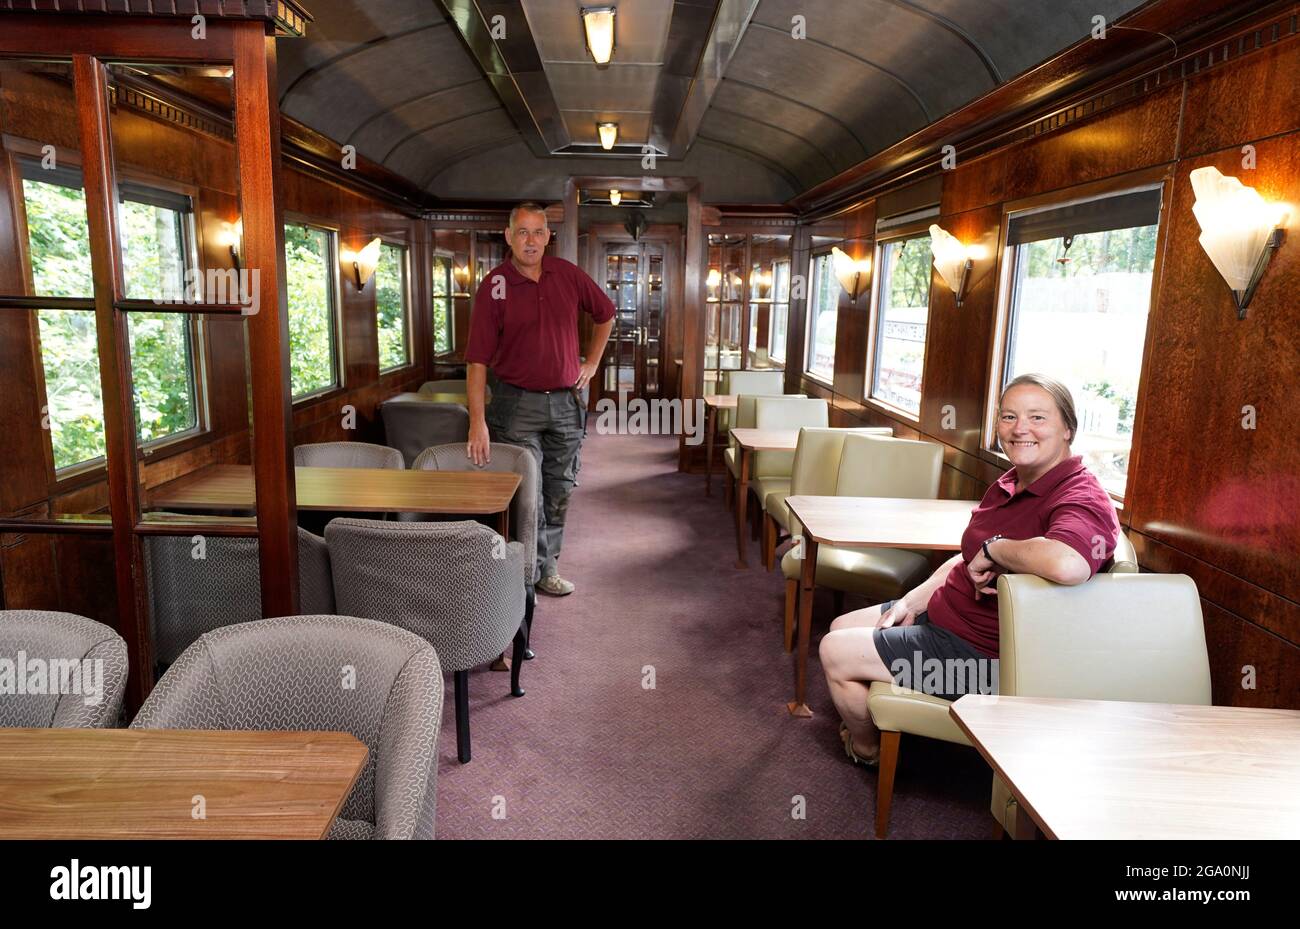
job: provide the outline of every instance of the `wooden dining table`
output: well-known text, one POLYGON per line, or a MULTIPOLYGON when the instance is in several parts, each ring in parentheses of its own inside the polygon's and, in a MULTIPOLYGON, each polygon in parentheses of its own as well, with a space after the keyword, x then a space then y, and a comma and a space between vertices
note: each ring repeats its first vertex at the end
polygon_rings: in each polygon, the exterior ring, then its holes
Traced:
POLYGON ((1300 710, 1005 696, 966 695, 948 709, 952 717, 1015 796, 1017 809, 1016 837, 1032 838, 1038 830, 1051 839, 1295 839, 1300 837, 1300 710))
POLYGON ((0 729, 0 839, 324 839, 367 761, 368 748, 351 734, 342 732, 188 731, 157 729, 0 729))
POLYGON ((384 399, 383 403, 398 402, 426 402, 449 403, 463 406, 467 406, 467 394, 456 392, 403 392, 384 399))
POLYGON ((717 418, 720 411, 734 411, 737 407, 737 395, 731 394, 713 394, 704 397, 706 409, 706 496, 711 494, 711 480, 713 467, 714 449, 717 430, 717 418))
MULTIPOLYGON (((806 717, 814 715, 806 702, 806 683, 812 608, 815 590, 818 547, 822 544, 843 548, 865 548, 878 547, 949 551, 960 551, 961 537, 979 500, 945 500, 902 498, 795 495, 785 498, 792 517, 802 525, 800 581, 797 590, 797 647, 795 675, 795 699, 786 705, 793 716, 806 717)), ((791 630, 786 626, 785 637, 787 651, 791 646, 791 630)))
POLYGON ((738 467, 735 508, 736 518, 737 560, 736 567, 742 569, 747 568, 746 553, 746 542, 748 491, 753 454, 759 451, 776 451, 793 452, 797 449, 799 429, 773 430, 750 428, 731 428, 730 433, 737 443, 738 467))
MULTIPOLYGON (((501 535, 508 536, 508 510, 522 477, 512 472, 480 471, 454 471, 303 467, 295 467, 297 507, 303 510, 319 510, 335 512, 408 512, 449 515, 482 516, 496 515, 501 535)), ((146 495, 149 508, 206 511, 253 510, 255 503, 254 477, 250 465, 211 465, 154 488, 146 495)))

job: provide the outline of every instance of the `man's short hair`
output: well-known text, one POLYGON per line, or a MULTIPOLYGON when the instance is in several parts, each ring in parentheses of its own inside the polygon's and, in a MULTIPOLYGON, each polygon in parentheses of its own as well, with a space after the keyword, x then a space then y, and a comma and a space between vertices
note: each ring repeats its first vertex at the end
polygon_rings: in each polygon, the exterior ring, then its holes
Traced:
POLYGON ((521 213, 533 213, 541 215, 546 222, 546 215, 545 208, 536 202, 528 201, 515 206, 511 211, 509 215, 508 228, 512 229, 514 228, 517 216, 521 213))

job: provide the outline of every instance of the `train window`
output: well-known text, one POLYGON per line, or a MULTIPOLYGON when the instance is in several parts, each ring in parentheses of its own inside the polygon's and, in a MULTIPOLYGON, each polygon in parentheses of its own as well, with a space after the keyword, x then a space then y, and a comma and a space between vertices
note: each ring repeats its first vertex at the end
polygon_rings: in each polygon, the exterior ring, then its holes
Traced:
POLYGON ((381 372, 395 369, 410 364, 409 327, 408 323, 407 252, 406 246, 386 243, 381 244, 380 256, 374 275, 379 351, 379 363, 381 372))
POLYGON ((434 354, 439 355, 451 352, 454 347, 454 312, 453 295, 455 291, 453 259, 449 256, 437 255, 433 257, 432 270, 432 318, 434 354))
POLYGON ((331 230, 291 222, 284 227, 290 351, 291 392, 295 401, 339 386, 339 365, 336 280, 335 235, 331 230))
POLYGON ((807 373, 828 382, 833 380, 836 332, 840 287, 833 270, 831 254, 816 255, 812 262, 812 287, 809 300, 809 327, 807 373))
POLYGON ((931 256, 929 234, 885 241, 880 247, 877 301, 872 343, 870 397, 914 417, 919 416, 929 307, 931 256))
POLYGON ((1072 391, 1079 420, 1078 434, 1072 446, 1115 497, 1124 497, 1155 264, 1161 188, 1157 187, 1011 215, 1007 234, 1012 266, 1001 384, 1025 372, 1040 372, 1061 380, 1072 391))

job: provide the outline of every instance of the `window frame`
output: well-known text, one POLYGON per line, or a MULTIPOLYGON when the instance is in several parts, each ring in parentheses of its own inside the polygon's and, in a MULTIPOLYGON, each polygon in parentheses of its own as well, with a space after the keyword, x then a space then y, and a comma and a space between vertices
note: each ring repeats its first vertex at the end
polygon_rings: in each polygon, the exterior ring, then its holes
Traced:
MULTIPOLYGON (((210 388, 208 383, 209 329, 202 324, 202 314, 193 313, 189 315, 189 358, 194 388, 195 425, 186 430, 143 442, 136 438, 135 451, 137 462, 143 462, 186 451, 200 444, 211 431, 210 388)), ((6 137, 4 151, 10 184, 10 195, 16 235, 16 249, 24 274, 23 285, 29 295, 40 298, 35 289, 23 170, 23 162, 39 162, 43 156, 42 145, 32 140, 20 137, 6 137)), ((196 187, 129 168, 118 167, 113 182, 115 211, 121 200, 119 180, 134 185, 187 196, 191 203, 182 226, 182 247, 188 270, 205 271, 199 217, 201 213, 199 191, 196 187)), ((102 455, 59 468, 54 458, 53 435, 48 429, 45 434, 44 451, 51 492, 62 492, 100 480, 106 468, 106 458, 102 455)), ((40 338, 38 310, 32 310, 31 347, 34 354, 36 378, 44 408, 48 411, 48 390, 40 338)), ((55 154, 60 164, 82 173, 84 164, 79 150, 56 146, 55 154)), ((84 178, 80 190, 85 191, 84 178)))
POLYGON ((888 245, 928 236, 929 224, 934 221, 931 216, 922 220, 893 228, 883 235, 878 235, 873 246, 872 276, 863 382, 863 403, 891 416, 902 418, 919 424, 925 399, 925 383, 924 374, 930 346, 929 338, 934 285, 934 270, 932 254, 927 264, 931 275, 927 294, 926 334, 922 359, 921 397, 916 414, 873 395, 880 351, 880 329, 883 323, 883 315, 881 311, 882 291, 886 276, 882 273, 884 252, 888 245))
MULTIPOLYGON (((341 227, 337 222, 332 222, 299 212, 285 210, 282 219, 282 226, 296 225, 326 233, 330 273, 331 323, 329 329, 333 343, 332 351, 334 380, 331 384, 297 396, 291 395, 291 407, 294 408, 346 392, 347 364, 344 356, 345 344, 342 307, 343 303, 342 274, 339 246, 341 227)), ((286 326, 289 311, 286 300, 286 326)), ((290 381, 292 386, 292 374, 290 370, 290 381)))
MULTIPOLYGON (((814 371, 812 367, 816 346, 816 327, 817 297, 819 281, 817 270, 818 259, 825 258, 827 271, 834 277, 833 262, 831 255, 831 246, 826 246, 810 253, 808 278, 809 286, 806 313, 806 323, 807 339, 801 375, 829 389, 833 389, 834 361, 829 376, 814 371)), ((835 285, 836 298, 835 310, 838 317, 842 288, 836 278, 835 285)))
POLYGON ((997 295, 988 369, 989 373, 980 439, 980 458, 1004 469, 1012 467, 1010 459, 995 447, 1000 394, 1006 379, 1006 364, 1016 267, 1015 247, 1008 244, 1012 216, 1027 210, 1063 206, 1073 202, 1120 195, 1144 188, 1160 187, 1161 205, 1157 229, 1147 325, 1145 334, 1125 491, 1123 496, 1107 490, 1117 509, 1122 510, 1127 502, 1140 461, 1141 438, 1152 354, 1153 329, 1150 314, 1155 308, 1161 282, 1165 248, 1170 225, 1169 221, 1174 171, 1172 165, 1160 165, 1003 204, 997 251, 998 261, 997 295))
POLYGON ((380 235, 381 247, 386 246, 398 247, 402 250, 403 258, 402 262, 404 339, 406 358, 403 363, 385 368, 382 364, 379 348, 378 299, 378 286, 375 277, 378 267, 370 279, 375 285, 373 316, 375 321, 376 349, 375 358, 379 377, 414 368, 417 364, 415 347, 413 342, 412 283, 411 265, 413 253, 410 243, 403 237, 380 235))
POLYGON ((429 301, 431 342, 430 349, 434 359, 450 357, 456 353, 455 326, 456 292, 455 254, 447 249, 433 248, 430 253, 429 263, 430 271, 429 301), (448 303, 447 328, 446 337, 449 348, 443 352, 438 352, 433 310, 434 302, 444 298, 448 303), (436 296, 434 285, 435 264, 440 258, 448 262, 449 290, 445 297, 436 296))

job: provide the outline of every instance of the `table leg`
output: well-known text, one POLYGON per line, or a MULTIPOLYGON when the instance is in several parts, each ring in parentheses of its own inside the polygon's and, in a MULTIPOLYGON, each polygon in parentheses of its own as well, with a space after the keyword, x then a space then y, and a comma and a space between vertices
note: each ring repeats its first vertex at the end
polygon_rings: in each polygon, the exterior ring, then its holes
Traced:
POLYGON ((813 713, 806 703, 806 683, 812 607, 815 589, 815 577, 818 544, 805 534, 802 543, 802 556, 798 603, 798 640, 796 662, 796 688, 795 699, 787 705, 791 715, 808 719, 813 713))
POLYGON ((509 508, 499 513, 497 518, 498 524, 498 530, 503 540, 509 541, 509 508))
POLYGON ((717 408, 710 406, 707 411, 706 424, 706 496, 711 496, 711 481, 714 450, 714 441, 716 429, 717 408))
POLYGON ((1015 820, 1012 835, 1015 840, 1031 840, 1043 837, 1037 825, 1021 803, 1017 802, 1015 806, 1015 820))
POLYGON ((737 445, 737 452, 740 456, 739 473, 736 488, 736 531, 738 558, 736 566, 739 569, 747 568, 746 557, 746 537, 749 530, 746 513, 748 497, 748 485, 751 462, 751 450, 737 445))

